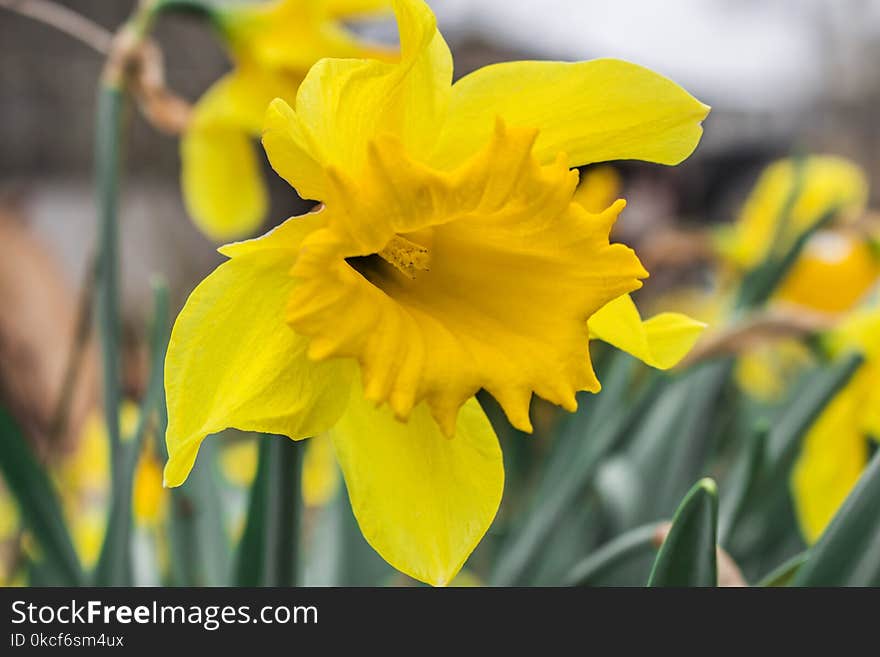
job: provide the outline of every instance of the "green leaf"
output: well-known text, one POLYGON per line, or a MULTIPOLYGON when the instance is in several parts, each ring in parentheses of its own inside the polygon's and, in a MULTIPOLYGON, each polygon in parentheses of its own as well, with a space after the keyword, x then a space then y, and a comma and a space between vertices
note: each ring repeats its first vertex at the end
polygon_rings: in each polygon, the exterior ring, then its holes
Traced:
POLYGON ((534 503, 526 514, 523 522, 511 536, 503 548, 491 578, 493 585, 502 586, 520 584, 529 568, 541 552, 554 528, 561 520, 566 510, 588 486, 602 458, 607 454, 654 397, 658 387, 649 383, 632 402, 629 398, 632 358, 622 355, 614 364, 594 407, 587 413, 579 413, 571 419, 559 437, 557 448, 562 454, 551 457, 547 476, 542 480, 534 503))
POLYGON ((566 586, 589 586, 610 571, 633 558, 649 552, 653 549, 654 541, 658 528, 658 523, 650 523, 630 530, 613 539, 580 562, 572 569, 564 581, 566 586))
POLYGON ((808 556, 808 552, 804 551, 792 557, 773 570, 762 579, 756 586, 759 587, 784 587, 789 585, 801 567, 805 562, 808 556))
POLYGON ((64 519, 57 494, 46 472, 34 456, 24 436, 11 416, 4 410, 0 408, 0 469, 8 487, 15 498, 26 526, 32 531, 42 550, 44 561, 51 565, 55 583, 70 586, 84 585, 85 578, 64 519))
POLYGON ((815 545, 810 550, 809 555, 791 583, 794 586, 880 586, 880 513, 877 508, 880 497, 880 452, 877 452, 856 485, 815 545))
POLYGON ((785 408, 774 424, 768 436, 765 460, 778 472, 788 472, 798 454, 803 437, 827 405, 851 378, 864 361, 862 354, 852 354, 830 367, 817 368, 809 382, 785 408))
MULTIPOLYGON (((732 360, 724 359, 703 364, 665 381, 665 387, 631 432, 627 451, 617 457, 615 465, 621 472, 629 472, 628 485, 616 488, 603 485, 599 490, 606 504, 619 509, 626 508, 625 519, 628 527, 670 517, 687 491, 688 485, 706 473, 706 463, 721 432, 719 426, 725 415, 719 411, 719 401, 730 377, 732 360)), ((601 477, 600 482, 608 482, 607 478, 601 477)))
POLYGON ((314 529, 306 535, 307 541, 303 578, 303 586, 343 586, 350 587, 379 586, 399 575, 365 540, 352 511, 348 494, 344 485, 340 485, 333 500, 319 509, 314 509, 314 529))
POLYGON ((768 427, 763 423, 759 423, 753 432, 743 436, 743 443, 729 474, 724 480, 730 484, 726 488, 723 483, 724 496, 720 505, 719 536, 719 543, 726 545, 726 540, 733 532, 742 514, 746 503, 759 477, 762 466, 763 451, 768 431, 768 427))
POLYGON ((705 478, 696 483, 685 497, 675 514, 668 534, 659 551, 649 578, 648 587, 717 587, 717 524, 718 506, 717 489, 713 480, 705 478))
POLYGON ((207 440, 200 446, 198 467, 194 468, 183 485, 171 490, 170 562, 171 570, 171 584, 175 586, 225 586, 230 584, 230 547, 224 519, 223 503, 216 464, 217 445, 211 440, 207 440))

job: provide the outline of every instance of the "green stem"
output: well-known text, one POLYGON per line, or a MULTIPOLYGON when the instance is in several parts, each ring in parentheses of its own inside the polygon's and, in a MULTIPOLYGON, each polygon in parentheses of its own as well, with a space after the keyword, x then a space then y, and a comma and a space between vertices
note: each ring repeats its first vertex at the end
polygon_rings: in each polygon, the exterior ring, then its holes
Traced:
POLYGON ((269 521, 267 525, 266 560, 267 565, 264 584, 268 586, 295 586, 297 582, 297 568, 299 553, 299 526, 301 511, 300 495, 301 471, 301 457, 304 446, 283 437, 278 437, 270 441, 272 473, 270 475, 269 495, 267 500, 269 508, 269 521))
POLYGON ((154 285, 154 314, 150 336, 151 358, 151 368, 145 396, 141 406, 137 427, 131 439, 122 446, 119 467, 114 472, 114 480, 118 482, 112 498, 107 530, 95 574, 95 581, 97 585, 118 586, 130 585, 132 580, 130 557, 130 539, 132 523, 132 504, 134 472, 140 455, 147 427, 162 397, 163 366, 169 334, 168 301, 167 287, 162 282, 154 285))
POLYGON ((99 253, 98 258, 97 317, 102 360, 104 413, 111 448, 112 468, 112 490, 118 492, 122 483, 119 479, 122 455, 118 411, 121 399, 119 291, 118 234, 118 209, 121 126, 124 98, 124 92, 115 84, 103 83, 99 91, 96 130, 96 148, 95 152, 98 216, 99 253))
POLYGON ((301 510, 300 479, 302 445, 283 437, 264 437, 260 444, 258 470, 250 494, 247 524, 238 549, 236 568, 236 583, 240 586, 294 586, 297 582, 297 568, 299 552, 299 529, 301 510))

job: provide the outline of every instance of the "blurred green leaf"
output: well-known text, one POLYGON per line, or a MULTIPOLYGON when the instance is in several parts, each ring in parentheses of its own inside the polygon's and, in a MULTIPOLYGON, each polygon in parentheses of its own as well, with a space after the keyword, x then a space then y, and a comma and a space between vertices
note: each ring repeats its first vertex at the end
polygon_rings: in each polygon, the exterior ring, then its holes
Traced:
MULTIPOLYGON (((731 509, 726 499, 728 491, 722 486, 725 498, 722 505, 722 544, 735 555, 749 578, 760 578, 766 572, 767 564, 777 563, 804 549, 794 518, 789 482, 791 473, 803 440, 813 423, 841 388, 847 384, 862 362, 861 356, 853 355, 842 359, 830 366, 822 365, 806 373, 781 404, 775 416, 768 422, 771 428, 764 442, 760 469, 746 492, 746 497, 738 503, 735 520, 729 517, 731 509)), ((734 479, 735 473, 731 473, 725 480, 739 486, 734 479)), ((761 417, 760 424, 768 421, 761 417)))
POLYGON ((216 464, 216 443, 207 439, 200 447, 198 461, 184 484, 171 490, 170 562, 171 570, 171 584, 178 586, 222 586, 230 584, 230 546, 224 520, 223 502, 216 464))
POLYGON ((648 587, 717 587, 717 526, 718 502, 716 485, 711 479, 705 478, 696 483, 685 497, 675 514, 668 535, 661 546, 648 581, 648 587))
POLYGON ((856 485, 817 542, 811 549, 807 558, 792 581, 792 586, 880 586, 880 513, 877 508, 880 497, 880 451, 873 458, 856 485))
POLYGON ((741 515, 750 494, 759 476, 762 466, 763 451, 768 431, 768 427, 764 424, 760 424, 754 431, 744 436, 741 450, 729 473, 725 478, 725 483, 722 487, 724 495, 720 502, 719 523, 719 543, 726 545, 726 538, 732 534, 741 515))
POLYGON ((528 569, 544 547, 553 529, 561 519, 566 509, 588 485, 602 458, 611 449, 653 398, 656 386, 648 384, 634 400, 628 399, 631 369, 623 363, 612 369, 603 389, 590 413, 578 414, 564 427, 558 440, 562 456, 551 459, 548 474, 541 483, 534 502, 522 523, 502 547, 491 578, 493 585, 502 586, 521 583, 528 569))
POLYGON ((334 498, 329 504, 311 511, 316 514, 314 530, 308 538, 308 549, 303 578, 303 586, 344 586, 353 587, 378 586, 396 576, 396 571, 376 553, 363 537, 352 511, 347 491, 341 484, 334 498))
POLYGON ((654 545, 653 541, 658 529, 658 523, 650 523, 630 530, 613 539, 577 564, 569 573, 563 583, 568 586, 589 586, 622 563, 636 556, 654 551, 654 545))
POLYGON ((33 533, 41 548, 43 559, 51 568, 52 577, 47 576, 49 583, 70 586, 84 585, 85 578, 64 519, 57 494, 46 472, 34 456, 24 436, 13 419, 4 409, 0 409, 0 470, 19 507, 23 522, 33 533))
POLYGON ((768 574, 755 586, 759 587, 781 587, 788 586, 808 557, 808 552, 805 551, 798 554, 783 563, 768 574))
POLYGON ((851 378, 865 360, 860 354, 851 354, 830 367, 820 367, 815 370, 806 385, 791 398, 774 423, 767 438, 765 461, 772 470, 768 475, 773 478, 789 471, 797 456, 802 440, 808 430, 835 395, 851 378))
POLYGON ((628 471, 629 488, 603 486, 600 491, 606 504, 618 510, 629 502, 638 506, 627 509, 625 516, 628 526, 617 528, 617 532, 635 525, 670 517, 687 491, 689 483, 706 474, 707 461, 721 432, 720 425, 725 418, 718 408, 719 399, 730 377, 733 361, 726 359, 706 363, 664 381, 663 389, 629 434, 627 449, 616 458, 616 466, 622 473, 628 471), (622 494, 622 499, 613 499, 622 494))

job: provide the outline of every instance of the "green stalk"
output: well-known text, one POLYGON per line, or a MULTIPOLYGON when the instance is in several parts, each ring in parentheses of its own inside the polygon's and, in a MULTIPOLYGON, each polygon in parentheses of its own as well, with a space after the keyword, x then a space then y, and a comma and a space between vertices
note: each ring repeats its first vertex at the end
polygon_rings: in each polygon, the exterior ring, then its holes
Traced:
POLYGON ((267 501, 269 509, 269 521, 267 526, 265 586, 296 586, 299 551, 299 527, 301 512, 301 463, 303 446, 282 436, 270 441, 270 448, 272 472, 270 476, 269 495, 267 501))
POLYGON ((150 344, 151 351, 150 358, 151 368, 146 392, 140 410, 138 422, 134 435, 120 449, 120 462, 114 472, 115 487, 112 498, 107 530, 95 574, 95 584, 109 586, 121 586, 130 585, 132 580, 130 541, 132 522, 132 502, 134 474, 148 425, 162 397, 163 367, 169 334, 168 301, 168 291, 164 283, 156 283, 154 287, 154 315, 151 329, 150 344))
POLYGON ((105 418, 110 443, 113 468, 113 487, 115 491, 119 485, 117 478, 121 456, 121 445, 118 410, 121 400, 120 335, 118 271, 118 199, 121 131, 121 120, 124 103, 124 93, 116 84, 104 83, 99 90, 96 130, 96 148, 95 152, 97 192, 99 249, 98 262, 97 319, 101 352, 103 380, 103 395, 105 418))
POLYGON ((96 301, 97 322, 102 364, 104 417, 110 445, 111 467, 111 514, 108 520, 108 531, 95 574, 96 583, 108 585, 126 585, 131 583, 131 559, 129 549, 130 529, 127 524, 113 521, 120 506, 130 506, 130 487, 122 476, 125 458, 120 436, 119 411, 121 392, 119 292, 118 231, 119 174, 121 155, 121 130, 125 99, 121 84, 106 75, 99 90, 96 126, 95 160, 98 216, 98 275, 96 301))
POLYGON ((251 489, 246 527, 239 545, 236 566, 236 585, 241 586, 294 586, 298 583, 297 570, 299 551, 299 530, 301 511, 300 481, 301 477, 301 455, 304 445, 281 436, 271 437, 267 436, 260 443, 258 471, 251 489))

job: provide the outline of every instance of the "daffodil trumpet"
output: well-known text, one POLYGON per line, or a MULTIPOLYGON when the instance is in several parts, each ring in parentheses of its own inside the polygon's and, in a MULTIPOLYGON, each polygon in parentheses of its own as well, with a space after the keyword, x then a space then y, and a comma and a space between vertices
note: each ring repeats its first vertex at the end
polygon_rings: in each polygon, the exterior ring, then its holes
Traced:
POLYGON ((226 260, 194 290, 174 325, 164 374, 169 410, 165 485, 178 486, 188 477, 203 438, 228 427, 284 435, 296 440, 329 433, 360 528, 367 540, 394 568, 435 586, 450 582, 488 529, 500 504, 504 478, 499 441, 474 395, 480 388, 495 396, 514 427, 531 432, 529 406, 533 393, 574 412, 576 391, 599 391, 588 348, 590 336, 605 340, 659 368, 670 367, 690 349, 704 325, 672 312, 643 321, 629 296, 647 275, 631 248, 609 242, 609 231, 626 203, 619 199, 600 212, 590 212, 574 199, 579 165, 630 158, 673 165, 689 156, 698 143, 709 108, 664 77, 628 62, 606 59, 577 63, 514 62, 485 67, 452 84, 452 58, 429 7, 419 0, 395 1, 402 56, 395 62, 372 59, 323 59, 308 71, 292 103, 274 99, 266 112, 262 141, 274 169, 304 197, 324 203, 317 212, 290 219, 262 237, 221 247, 226 260))

